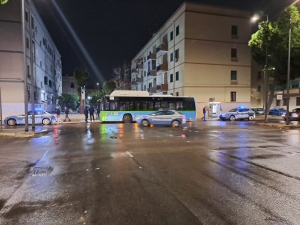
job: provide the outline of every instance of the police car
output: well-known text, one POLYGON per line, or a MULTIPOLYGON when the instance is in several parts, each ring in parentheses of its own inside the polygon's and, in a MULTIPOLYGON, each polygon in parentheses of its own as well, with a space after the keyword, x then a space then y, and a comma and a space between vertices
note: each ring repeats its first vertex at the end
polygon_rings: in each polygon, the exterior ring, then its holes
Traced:
POLYGON ((248 108, 244 107, 239 107, 232 109, 225 113, 220 114, 219 118, 222 120, 228 120, 232 121, 237 120, 241 120, 245 119, 252 120, 255 118, 255 112, 252 110, 248 108))
POLYGON ((135 119, 138 124, 143 126, 146 127, 150 125, 150 124, 157 125, 169 125, 175 127, 177 127, 181 125, 186 123, 186 119, 185 115, 184 115, 179 112, 175 110, 160 110, 156 112, 149 115, 145 115, 137 116, 136 119, 135 119))

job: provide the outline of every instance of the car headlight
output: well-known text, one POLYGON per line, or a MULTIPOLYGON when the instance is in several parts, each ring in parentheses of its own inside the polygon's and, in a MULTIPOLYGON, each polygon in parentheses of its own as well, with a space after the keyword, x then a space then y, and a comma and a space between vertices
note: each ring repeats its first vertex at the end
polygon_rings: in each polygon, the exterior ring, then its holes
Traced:
POLYGON ((298 114, 294 113, 293 112, 292 117, 298 117, 298 114))

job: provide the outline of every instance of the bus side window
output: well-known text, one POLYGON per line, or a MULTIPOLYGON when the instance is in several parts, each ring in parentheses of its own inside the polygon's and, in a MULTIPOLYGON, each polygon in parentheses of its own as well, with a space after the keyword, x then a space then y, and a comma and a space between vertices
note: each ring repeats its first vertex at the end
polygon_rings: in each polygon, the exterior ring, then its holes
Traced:
POLYGON ((110 104, 110 110, 117 110, 118 109, 118 105, 116 101, 111 101, 110 104))
POLYGON ((157 110, 162 107, 160 107, 160 102, 159 101, 155 101, 154 109, 157 110))
POLYGON ((153 110, 153 102, 148 102, 148 110, 153 110))
POLYGON ((183 105, 184 109, 191 110, 195 110, 195 104, 194 99, 190 98, 186 98, 185 100, 184 98, 183 105))
POLYGON ((120 102, 120 110, 122 111, 126 110, 126 103, 124 102, 120 102))
POLYGON ((161 104, 161 108, 168 108, 169 106, 167 101, 162 101, 161 104))
POLYGON ((177 101, 176 104, 176 110, 183 110, 183 105, 182 101, 177 101))
POLYGON ((175 110, 175 102, 169 102, 169 107, 168 108, 172 110, 175 110))
POLYGON ((105 105, 105 110, 109 110, 109 102, 106 102, 105 105))

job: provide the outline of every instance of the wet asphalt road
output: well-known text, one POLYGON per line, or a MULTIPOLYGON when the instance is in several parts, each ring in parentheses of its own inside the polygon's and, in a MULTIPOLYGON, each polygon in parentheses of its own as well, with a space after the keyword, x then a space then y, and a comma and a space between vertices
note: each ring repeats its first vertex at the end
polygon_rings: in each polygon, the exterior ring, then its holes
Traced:
POLYGON ((229 122, 209 121, 189 123, 182 128, 161 127, 143 128, 133 124, 102 124, 98 123, 53 125, 47 127, 51 132, 46 136, 19 139, 7 138, 0 138, 0 224, 44 224, 173 224, 300 224, 300 130, 283 130, 256 126, 255 122, 241 121, 229 122))

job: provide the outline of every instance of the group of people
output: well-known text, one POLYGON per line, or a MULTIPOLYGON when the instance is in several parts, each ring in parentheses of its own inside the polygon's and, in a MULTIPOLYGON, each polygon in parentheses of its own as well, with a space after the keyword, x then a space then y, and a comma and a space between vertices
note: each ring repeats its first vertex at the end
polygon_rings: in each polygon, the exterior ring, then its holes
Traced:
MULTIPOLYGON (((90 116, 90 121, 95 121, 94 113, 95 115, 96 113, 96 119, 99 119, 100 117, 100 109, 98 106, 96 109, 92 106, 88 107, 87 105, 84 109, 85 119, 86 122, 88 122, 88 116, 90 116)), ((68 107, 64 107, 65 117, 63 121, 64 122, 66 122, 68 120, 70 123, 71 119, 69 117, 69 109, 68 107)), ((56 107, 55 111, 56 115, 56 121, 57 123, 62 122, 60 119, 60 117, 61 111, 59 107, 56 107)))
POLYGON ((88 122, 88 115, 90 115, 90 121, 95 121, 94 113, 95 114, 96 112, 96 118, 99 119, 100 115, 100 109, 98 106, 96 109, 92 106, 88 107, 87 105, 84 109, 85 119, 86 122, 88 122))

